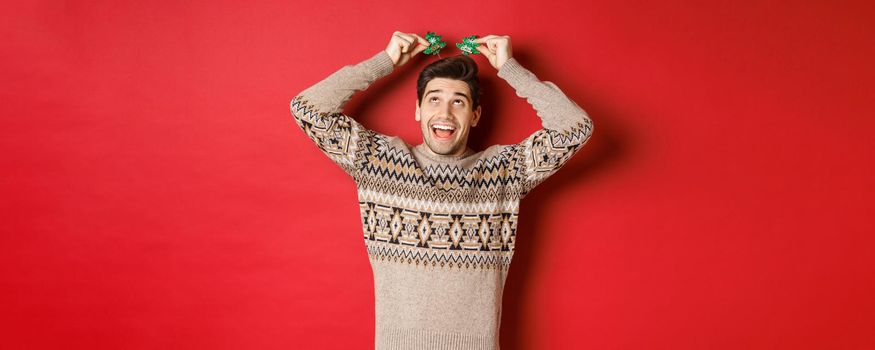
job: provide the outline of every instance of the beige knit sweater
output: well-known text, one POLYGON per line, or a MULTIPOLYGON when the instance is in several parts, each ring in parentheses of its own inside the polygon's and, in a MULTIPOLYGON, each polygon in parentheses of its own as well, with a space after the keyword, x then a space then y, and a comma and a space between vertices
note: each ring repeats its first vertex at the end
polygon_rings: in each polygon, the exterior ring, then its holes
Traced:
POLYGON ((435 156, 424 150, 425 144, 411 146, 398 137, 385 135, 370 130, 341 111, 350 97, 393 71, 394 66, 388 54, 382 50, 359 64, 345 66, 293 98, 289 107, 296 122, 321 151, 342 168, 357 184, 364 241, 372 268, 375 286, 376 328, 375 349, 498 349, 502 293, 514 250, 520 200, 537 185, 554 173, 587 142, 593 132, 593 124, 587 113, 571 100, 553 83, 540 80, 512 57, 497 71, 499 76, 532 105, 544 126, 517 144, 491 146, 479 153, 469 149, 462 156, 435 156))

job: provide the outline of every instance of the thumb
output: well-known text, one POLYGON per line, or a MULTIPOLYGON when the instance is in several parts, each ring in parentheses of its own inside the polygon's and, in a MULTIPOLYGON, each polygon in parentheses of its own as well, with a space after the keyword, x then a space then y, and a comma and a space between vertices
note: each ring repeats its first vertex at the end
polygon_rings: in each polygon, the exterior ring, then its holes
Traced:
POLYGON ((491 37, 489 36, 485 36, 483 37, 479 37, 473 40, 473 42, 478 43, 482 43, 480 44, 486 43, 486 41, 491 37))
POLYGON ((414 34, 417 42, 422 45, 429 46, 430 44, 427 40, 418 35, 414 34))
POLYGON ((494 58, 495 57, 495 53, 494 53, 484 45, 484 46, 477 47, 478 51, 485 56, 490 59, 494 58))
POLYGON ((411 54, 411 57, 415 56, 426 49, 427 49, 427 46, 421 45, 417 45, 411 54))

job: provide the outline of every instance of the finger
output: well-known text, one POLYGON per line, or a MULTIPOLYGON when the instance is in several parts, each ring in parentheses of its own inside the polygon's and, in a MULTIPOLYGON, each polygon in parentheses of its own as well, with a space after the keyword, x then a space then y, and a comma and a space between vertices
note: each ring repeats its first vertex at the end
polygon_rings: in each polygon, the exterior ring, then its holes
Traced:
POLYGON ((410 44, 414 44, 413 43, 418 40, 413 36, 411 34, 405 33, 400 33, 402 39, 403 39, 410 44))
POLYGON ((427 46, 419 45, 417 45, 414 49, 411 55, 411 56, 415 56, 426 49, 427 49, 427 46))
POLYGON ((480 49, 482 50, 478 50, 478 51, 490 60, 495 57, 496 54, 491 51, 487 49, 480 49))
POLYGON ((405 53, 407 52, 409 45, 405 42, 401 40, 400 40, 396 42, 396 46, 400 52, 405 53))
POLYGON ((477 38, 472 42, 479 43, 485 43, 490 40, 496 37, 495 35, 488 35, 486 36, 478 38, 477 38))
POLYGON ((415 34, 412 34, 415 36, 416 40, 419 44, 424 45, 427 47, 431 44, 427 41, 427 40, 420 36, 415 34))
POLYGON ((401 33, 397 34, 395 36, 397 39, 398 37, 399 43, 405 43, 409 44, 413 41, 410 39, 405 37, 405 35, 401 33))
POLYGON ((406 38, 400 37, 399 39, 400 43, 404 45, 408 45, 408 46, 412 44, 412 41, 406 38))
POLYGON ((404 38, 402 34, 398 34, 400 35, 397 35, 398 40, 397 42, 400 47, 401 47, 401 51, 405 53, 408 52, 410 47, 411 43, 409 40, 404 38))
POLYGON ((481 52, 488 52, 491 54, 495 54, 496 52, 494 45, 494 42, 487 42, 477 47, 477 50, 481 52))

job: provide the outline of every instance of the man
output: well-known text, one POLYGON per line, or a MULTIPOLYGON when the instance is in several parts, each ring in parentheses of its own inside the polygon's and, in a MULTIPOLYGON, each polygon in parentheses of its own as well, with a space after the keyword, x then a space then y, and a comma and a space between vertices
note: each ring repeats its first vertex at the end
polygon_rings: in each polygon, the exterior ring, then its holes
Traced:
POLYGON ((376 349, 498 349, 503 286, 514 251, 519 202, 526 194, 565 164, 590 138, 594 126, 587 114, 552 82, 540 81, 512 57, 510 37, 490 35, 477 39, 478 48, 501 77, 532 105, 544 126, 516 145, 493 145, 478 153, 467 146, 469 132, 481 118, 476 62, 463 54, 438 60, 425 67, 418 77, 415 119, 422 129, 423 142, 413 147, 397 137, 384 135, 365 128, 341 110, 351 96, 415 57, 428 46, 428 42, 417 34, 394 32, 386 49, 355 65, 347 65, 291 99, 290 111, 306 135, 356 182, 365 242, 375 281, 376 328, 375 343, 376 349))

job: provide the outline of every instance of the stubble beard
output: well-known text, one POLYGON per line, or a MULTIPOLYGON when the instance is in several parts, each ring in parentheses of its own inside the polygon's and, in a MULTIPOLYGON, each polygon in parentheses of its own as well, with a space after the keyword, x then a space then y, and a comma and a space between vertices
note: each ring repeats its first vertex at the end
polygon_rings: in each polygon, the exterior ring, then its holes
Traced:
POLYGON ((431 135, 425 140, 430 149, 435 153, 443 155, 447 155, 452 154, 458 151, 459 141, 454 139, 451 143, 441 142, 432 139, 431 135))

